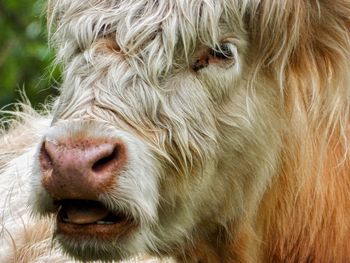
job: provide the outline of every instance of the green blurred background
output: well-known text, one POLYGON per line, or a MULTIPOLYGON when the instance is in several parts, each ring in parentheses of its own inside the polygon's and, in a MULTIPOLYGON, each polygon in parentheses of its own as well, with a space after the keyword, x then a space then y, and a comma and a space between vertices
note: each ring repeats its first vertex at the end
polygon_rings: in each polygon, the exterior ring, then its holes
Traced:
POLYGON ((11 106, 4 106, 11 103, 21 101, 21 92, 24 91, 32 105, 37 108, 46 100, 49 95, 53 95, 57 93, 55 86, 59 80, 59 71, 58 67, 55 69, 51 66, 53 58, 53 52, 48 48, 45 15, 45 9, 46 1, 42 0, 0 0, 0 109, 11 109, 11 106))

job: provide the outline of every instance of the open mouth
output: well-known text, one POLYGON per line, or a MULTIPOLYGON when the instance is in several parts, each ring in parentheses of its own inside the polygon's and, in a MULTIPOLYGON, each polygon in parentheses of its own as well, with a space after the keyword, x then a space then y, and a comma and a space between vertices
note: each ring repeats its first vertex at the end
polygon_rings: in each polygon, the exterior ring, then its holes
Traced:
POLYGON ((134 229, 136 228, 136 223, 132 216, 124 212, 118 212, 112 211, 107 208, 101 203, 97 201, 87 200, 82 200, 69 199, 65 200, 61 200, 54 203, 59 207, 57 218, 57 233, 67 237, 79 240, 94 239, 105 240, 118 239, 130 233, 134 229))

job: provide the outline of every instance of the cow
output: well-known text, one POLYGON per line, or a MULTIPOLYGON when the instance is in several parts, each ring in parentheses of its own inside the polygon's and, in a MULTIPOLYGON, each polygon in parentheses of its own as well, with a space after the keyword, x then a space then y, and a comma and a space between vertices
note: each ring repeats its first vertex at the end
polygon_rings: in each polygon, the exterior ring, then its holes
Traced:
POLYGON ((59 95, 45 113, 38 114, 29 107, 13 112, 14 117, 0 138, 0 175, 2 243, 0 257, 4 261, 27 262, 28 258, 39 261, 61 262, 70 259, 85 261, 120 261, 146 254, 165 260, 186 263, 281 262, 350 262, 350 184, 349 141, 350 77, 350 2, 346 0, 284 0, 280 1, 266 0, 108 0, 49 0, 47 13, 50 41, 56 53, 55 63, 63 69, 59 95))

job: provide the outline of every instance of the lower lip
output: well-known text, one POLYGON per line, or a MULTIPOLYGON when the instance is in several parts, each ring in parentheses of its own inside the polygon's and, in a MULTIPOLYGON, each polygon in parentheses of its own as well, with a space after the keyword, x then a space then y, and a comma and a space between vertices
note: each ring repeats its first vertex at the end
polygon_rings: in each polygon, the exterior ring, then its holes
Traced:
POLYGON ((57 223, 56 234, 63 235, 63 236, 77 241, 82 240, 80 241, 87 240, 99 240, 108 241, 120 239, 125 237, 132 233, 138 227, 135 223, 129 220, 124 220, 116 223, 110 224, 84 224, 82 225, 62 222, 61 220, 57 219, 57 223))

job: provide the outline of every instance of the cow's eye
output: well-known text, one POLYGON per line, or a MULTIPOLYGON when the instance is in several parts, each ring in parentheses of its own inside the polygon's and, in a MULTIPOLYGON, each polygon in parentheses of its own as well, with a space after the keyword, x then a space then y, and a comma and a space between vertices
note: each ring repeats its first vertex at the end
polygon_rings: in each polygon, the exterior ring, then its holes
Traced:
POLYGON ((102 24, 99 28, 98 33, 98 37, 103 38, 107 36, 111 33, 110 30, 110 25, 106 24, 102 24))
POLYGON ((195 60, 192 65, 192 69, 196 72, 210 65, 216 65, 224 67, 232 66, 235 62, 236 50, 236 46, 230 42, 224 42, 219 45, 213 48, 208 49, 201 53, 195 60))
POLYGON ((221 46, 215 47, 215 48, 210 50, 210 55, 214 57, 215 58, 226 60, 234 59, 234 48, 233 44, 229 43, 223 43, 219 45, 221 46))

